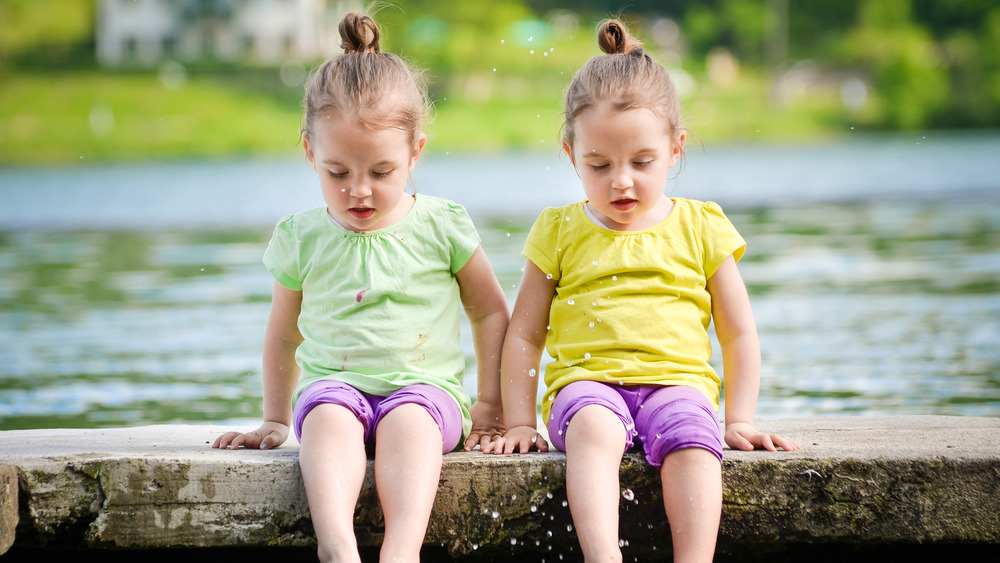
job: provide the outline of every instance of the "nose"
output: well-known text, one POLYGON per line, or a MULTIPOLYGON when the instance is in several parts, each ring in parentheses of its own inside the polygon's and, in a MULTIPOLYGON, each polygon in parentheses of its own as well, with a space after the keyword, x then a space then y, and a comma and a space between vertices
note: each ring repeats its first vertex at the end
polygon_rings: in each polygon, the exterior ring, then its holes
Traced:
POLYGON ((362 199, 371 195, 372 191, 368 181, 363 178, 351 183, 349 190, 349 195, 354 198, 362 199))
POLYGON ((633 180, 627 170, 623 168, 617 171, 615 175, 612 178, 611 187, 614 189, 627 189, 633 186, 633 180))

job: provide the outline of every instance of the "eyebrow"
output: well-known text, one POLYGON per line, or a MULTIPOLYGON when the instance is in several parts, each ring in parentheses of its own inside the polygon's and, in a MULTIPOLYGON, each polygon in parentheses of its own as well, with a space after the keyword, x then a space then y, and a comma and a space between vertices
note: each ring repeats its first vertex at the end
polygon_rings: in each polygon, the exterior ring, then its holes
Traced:
MULTIPOLYGON (((376 167, 388 165, 396 165, 396 163, 390 160, 384 160, 371 165, 371 167, 376 167)), ((343 164, 338 161, 330 159, 325 159, 321 161, 322 164, 343 166, 343 164)))
MULTIPOLYGON (((658 154, 658 150, 653 148, 644 148, 637 151, 633 154, 633 157, 637 156, 641 156, 649 154, 658 154)), ((609 158, 598 152, 595 150, 583 154, 581 158, 609 158)))

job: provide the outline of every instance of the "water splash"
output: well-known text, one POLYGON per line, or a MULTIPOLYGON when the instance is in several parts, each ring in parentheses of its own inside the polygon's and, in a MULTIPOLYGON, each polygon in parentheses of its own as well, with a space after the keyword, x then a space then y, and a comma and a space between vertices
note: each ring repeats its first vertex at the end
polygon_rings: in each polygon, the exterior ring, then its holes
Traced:
POLYGON ((624 498, 628 501, 632 501, 635 497, 634 492, 630 489, 625 489, 622 493, 623 498, 624 498))

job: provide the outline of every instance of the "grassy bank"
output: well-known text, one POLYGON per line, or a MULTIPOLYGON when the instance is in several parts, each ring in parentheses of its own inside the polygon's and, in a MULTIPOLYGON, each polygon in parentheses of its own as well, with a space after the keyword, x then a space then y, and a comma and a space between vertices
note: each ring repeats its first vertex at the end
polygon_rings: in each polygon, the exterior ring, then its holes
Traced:
MULTIPOLYGON (((155 72, 113 73, 88 71, 6 72, 0 79, 0 165, 63 165, 84 162, 297 155, 301 85, 285 86, 275 70, 195 72, 172 77, 155 72)), ((557 150, 564 76, 545 81, 489 76, 450 77, 440 83, 434 95, 435 119, 428 128, 430 152, 465 152, 557 150)), ((698 139, 711 144, 732 140, 801 140, 844 131, 850 128, 850 116, 844 115, 838 96, 816 92, 779 105, 769 99, 767 80, 745 72, 736 83, 723 87, 698 80, 697 90, 685 100, 685 112, 698 139)))

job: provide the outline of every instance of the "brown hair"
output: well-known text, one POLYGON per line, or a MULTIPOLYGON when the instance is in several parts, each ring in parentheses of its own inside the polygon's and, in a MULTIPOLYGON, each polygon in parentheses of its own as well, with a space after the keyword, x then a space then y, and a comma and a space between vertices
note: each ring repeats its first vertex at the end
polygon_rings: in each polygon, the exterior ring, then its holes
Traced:
POLYGON ((602 103, 609 103, 618 111, 645 107, 664 120, 667 133, 675 138, 682 129, 680 115, 681 109, 675 86, 665 68, 650 57, 642 48, 642 43, 630 35, 624 24, 614 18, 599 23, 597 35, 598 45, 605 54, 593 57, 575 74, 565 94, 564 123, 562 127, 563 141, 572 149, 575 138, 575 124, 577 116, 586 109, 602 103))
POLYGON ((410 66, 398 55, 381 51, 379 27, 369 15, 352 12, 343 17, 338 28, 344 53, 328 60, 315 70, 308 83, 303 101, 304 109, 301 131, 304 138, 311 141, 316 118, 324 115, 355 116, 371 127, 394 127, 407 131, 413 144, 429 118, 430 104, 422 74, 410 66))

